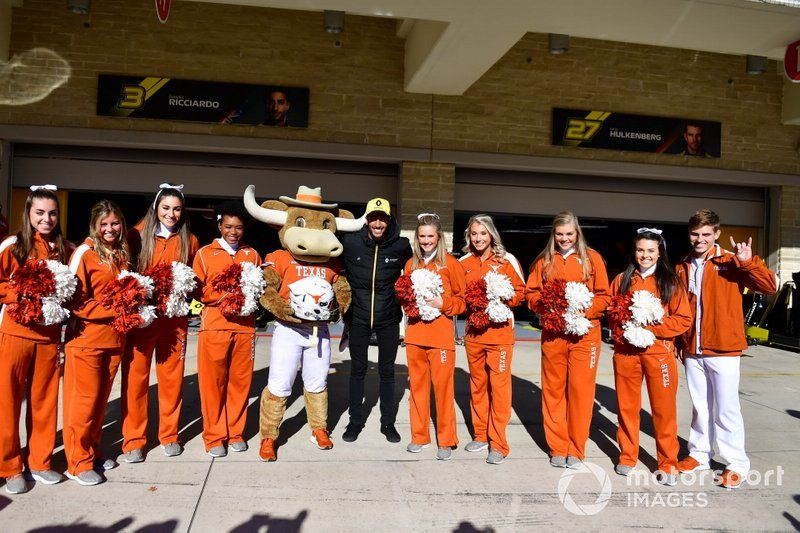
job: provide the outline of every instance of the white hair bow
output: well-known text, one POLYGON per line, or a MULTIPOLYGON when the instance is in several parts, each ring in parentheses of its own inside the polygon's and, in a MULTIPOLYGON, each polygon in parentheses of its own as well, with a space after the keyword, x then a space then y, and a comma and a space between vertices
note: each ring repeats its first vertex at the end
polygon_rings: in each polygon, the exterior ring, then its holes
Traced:
POLYGON ((658 235, 662 235, 662 230, 655 228, 651 228, 643 227, 638 229, 637 230, 637 234, 647 233, 645 232, 653 233, 658 235))
POLYGON ((52 191, 56 191, 58 190, 56 185, 48 184, 44 185, 34 185, 30 186, 30 191, 34 191, 42 189, 52 191))
POLYGON ((161 183, 159 186, 159 190, 156 195, 152 207, 155 211, 159 200, 162 193, 165 189, 173 189, 178 191, 183 199, 183 195, 182 191, 185 185, 181 184, 177 185, 172 185, 168 183, 161 183))
POLYGON ((425 217, 432 217, 436 219, 440 218, 438 214, 434 213, 421 213, 417 215, 417 220, 420 221, 425 217))

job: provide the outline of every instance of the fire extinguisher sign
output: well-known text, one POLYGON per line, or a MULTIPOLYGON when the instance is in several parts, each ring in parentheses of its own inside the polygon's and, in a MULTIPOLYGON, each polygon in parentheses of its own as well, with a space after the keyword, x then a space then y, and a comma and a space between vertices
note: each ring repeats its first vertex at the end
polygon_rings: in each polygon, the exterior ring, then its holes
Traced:
POLYGON ((171 0, 155 0, 156 11, 158 18, 161 23, 165 23, 169 17, 171 0))
POLYGON ((784 69, 786 74, 793 83, 800 83, 800 39, 788 45, 786 51, 784 61, 784 69))

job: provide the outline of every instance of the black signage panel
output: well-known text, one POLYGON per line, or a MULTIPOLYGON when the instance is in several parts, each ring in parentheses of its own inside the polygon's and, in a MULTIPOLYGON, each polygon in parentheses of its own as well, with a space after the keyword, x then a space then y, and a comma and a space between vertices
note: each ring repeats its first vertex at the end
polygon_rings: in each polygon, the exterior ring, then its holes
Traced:
POLYGON ((556 145, 657 153, 670 153, 701 157, 720 157, 721 149, 721 122, 616 113, 607 111, 554 108, 552 119, 552 144, 556 145))
POLYGON ((186 80, 170 78, 100 75, 98 80, 97 107, 97 116, 108 116, 206 122, 233 124, 267 125, 289 127, 308 127, 309 89, 305 88, 186 80))

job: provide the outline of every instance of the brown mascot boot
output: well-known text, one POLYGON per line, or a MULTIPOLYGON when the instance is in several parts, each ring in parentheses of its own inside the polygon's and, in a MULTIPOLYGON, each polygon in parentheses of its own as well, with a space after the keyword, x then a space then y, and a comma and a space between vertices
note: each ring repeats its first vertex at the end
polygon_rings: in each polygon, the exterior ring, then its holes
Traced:
POLYGON ((275 443, 279 434, 279 426, 281 422, 286 408, 287 398, 273 395, 265 386, 262 392, 260 403, 260 417, 259 422, 262 441, 260 447, 259 456, 262 461, 275 461, 277 457, 275 449, 275 443))
POLYGON ((309 425, 312 431, 311 442, 315 444, 320 450, 327 450, 333 447, 327 428, 328 396, 327 389, 317 393, 312 393, 304 389, 305 406, 309 425))

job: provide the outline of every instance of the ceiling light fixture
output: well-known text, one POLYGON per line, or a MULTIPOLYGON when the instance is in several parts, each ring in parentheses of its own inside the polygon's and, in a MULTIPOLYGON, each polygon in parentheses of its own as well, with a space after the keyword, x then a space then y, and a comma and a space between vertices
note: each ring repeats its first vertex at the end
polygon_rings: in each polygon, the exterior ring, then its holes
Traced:
POLYGON ((768 59, 764 56, 746 55, 746 71, 748 74, 755 75, 762 74, 766 72, 768 63, 768 59))
POLYGON ((548 34, 549 53, 555 55, 563 54, 568 51, 569 47, 569 35, 563 34, 554 34, 550 33, 552 34, 548 34))
POLYGON ((326 32, 336 34, 344 32, 344 20, 345 12, 341 11, 325 10, 324 13, 324 28, 326 32))
POLYGON ((90 0, 67 0, 67 8, 70 12, 83 15, 89 14, 90 10, 90 0))

